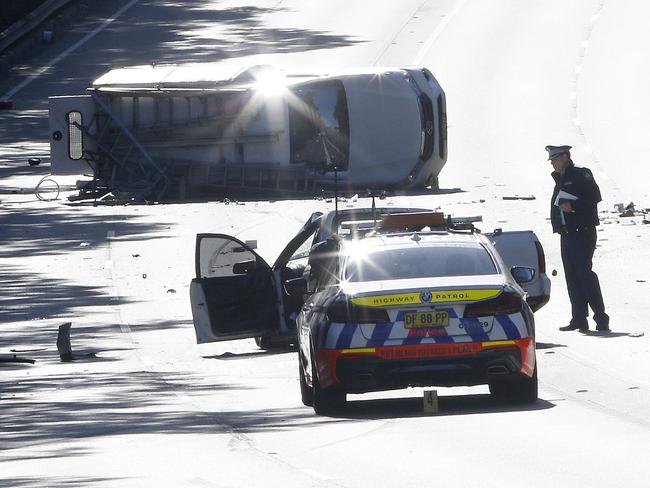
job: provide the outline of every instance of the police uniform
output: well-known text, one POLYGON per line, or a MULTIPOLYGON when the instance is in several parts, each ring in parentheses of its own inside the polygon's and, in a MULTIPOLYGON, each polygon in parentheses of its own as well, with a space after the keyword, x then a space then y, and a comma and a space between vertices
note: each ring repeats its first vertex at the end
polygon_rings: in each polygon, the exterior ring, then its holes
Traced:
MULTIPOLYGON (((587 168, 577 167, 570 161, 563 174, 554 171, 552 175, 555 185, 551 201, 551 221, 554 233, 559 233, 561 237, 561 253, 567 286, 572 309, 572 318, 570 324, 560 330, 588 330, 588 306, 593 310, 597 330, 609 331, 609 316, 605 313, 605 309, 598 277, 592 269, 592 260, 596 245, 597 236, 596 228, 599 224, 597 205, 602 199, 599 188, 594 179, 591 171, 587 168), (569 202, 573 208, 571 213, 562 212, 560 205, 564 202, 569 202)), ((550 160, 564 153, 569 154, 570 146, 546 146, 550 160)))

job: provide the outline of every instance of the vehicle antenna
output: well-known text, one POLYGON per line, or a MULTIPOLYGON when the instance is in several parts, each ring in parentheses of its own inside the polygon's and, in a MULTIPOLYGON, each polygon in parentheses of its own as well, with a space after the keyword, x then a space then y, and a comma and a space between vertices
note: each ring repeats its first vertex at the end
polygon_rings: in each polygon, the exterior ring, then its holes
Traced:
POLYGON ((324 151, 326 160, 326 167, 333 169, 334 173, 334 189, 335 211, 335 217, 338 217, 338 169, 337 164, 332 162, 329 151, 326 144, 327 140, 325 132, 322 132, 319 134, 324 151))
POLYGON ((373 192, 371 195, 372 201, 372 205, 373 223, 373 227, 376 228, 377 226, 376 203, 375 205, 375 195, 373 192))

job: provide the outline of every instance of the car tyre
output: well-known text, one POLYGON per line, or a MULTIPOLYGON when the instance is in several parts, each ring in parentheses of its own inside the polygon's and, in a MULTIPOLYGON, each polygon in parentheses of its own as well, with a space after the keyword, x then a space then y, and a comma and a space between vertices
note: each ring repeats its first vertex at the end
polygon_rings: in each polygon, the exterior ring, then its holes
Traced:
POLYGON ((256 337, 255 338, 255 342, 258 347, 263 350, 269 350, 273 348, 274 344, 271 336, 258 336, 256 337))
POLYGON ((528 377, 512 380, 493 381, 489 385, 490 392, 495 399, 508 403, 527 404, 536 402, 538 398, 538 385, 537 366, 535 366, 533 376, 529 378, 528 377))
POLYGON ((315 357, 312 348, 312 383, 313 407, 316 414, 323 415, 335 413, 341 409, 345 404, 346 398, 346 393, 336 387, 322 388, 320 385, 316 370, 315 357))
POLYGON ((299 352, 299 376, 301 397, 302 403, 306 406, 313 406, 313 388, 307 385, 303 366, 302 356, 299 352))

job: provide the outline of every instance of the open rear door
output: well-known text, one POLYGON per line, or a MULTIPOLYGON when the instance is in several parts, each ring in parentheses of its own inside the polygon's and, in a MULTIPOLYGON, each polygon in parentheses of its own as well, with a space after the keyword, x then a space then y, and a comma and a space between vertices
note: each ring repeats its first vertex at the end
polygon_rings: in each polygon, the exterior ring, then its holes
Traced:
POLYGON ((548 302, 550 295, 550 280, 545 272, 545 258, 542 246, 534 232, 530 231, 514 231, 506 232, 497 231, 485 234, 494 244, 508 270, 514 266, 525 266, 535 269, 535 275, 532 281, 520 285, 527 293, 527 301, 534 312, 548 302))
POLYGON ((78 175, 92 173, 92 169, 86 161, 89 153, 96 150, 96 144, 92 135, 96 133, 95 113, 96 109, 95 103, 90 95, 79 95, 75 96, 63 96, 49 97, 49 117, 50 137, 51 171, 53 175, 78 175))
POLYGON ((190 296, 194 325, 198 343, 204 343, 262 336, 277 328, 279 323, 279 311, 276 290, 272 271, 268 264, 243 242, 231 236, 220 234, 198 234, 196 242, 196 278, 192 280, 190 287, 190 296))

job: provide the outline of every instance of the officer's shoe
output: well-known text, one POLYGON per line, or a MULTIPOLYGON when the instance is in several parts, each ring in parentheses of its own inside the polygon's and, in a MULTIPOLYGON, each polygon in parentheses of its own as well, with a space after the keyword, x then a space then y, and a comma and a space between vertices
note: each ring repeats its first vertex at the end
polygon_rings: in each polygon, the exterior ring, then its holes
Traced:
POLYGON ((582 332, 585 332, 589 330, 588 324, 584 323, 579 323, 581 324, 571 322, 569 325, 565 326, 559 328, 560 331, 571 331, 578 330, 582 332))
POLYGON ((609 323, 609 316, 605 314, 603 316, 598 318, 598 321, 594 318, 596 322, 596 330, 600 332, 610 332, 609 323))

